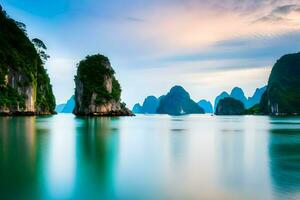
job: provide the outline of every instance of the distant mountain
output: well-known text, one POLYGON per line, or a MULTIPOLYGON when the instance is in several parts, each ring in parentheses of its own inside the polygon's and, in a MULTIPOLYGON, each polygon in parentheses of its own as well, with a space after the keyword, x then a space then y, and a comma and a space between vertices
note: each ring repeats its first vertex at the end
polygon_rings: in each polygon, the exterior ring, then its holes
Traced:
POLYGON ((215 114, 218 115, 240 115, 244 114, 245 110, 244 104, 239 100, 235 99, 231 97, 227 97, 225 98, 220 100, 216 108, 215 114))
POLYGON ((238 87, 234 87, 231 92, 230 97, 231 97, 235 99, 240 101, 246 106, 248 100, 247 99, 247 98, 244 93, 242 89, 238 87))
POLYGON ((62 111, 62 113, 72 113, 74 109, 75 105, 75 96, 73 95, 67 102, 64 107, 62 111))
POLYGON ((226 98, 226 97, 230 97, 230 95, 226 92, 225 91, 221 93, 221 94, 216 97, 214 105, 214 106, 215 111, 220 100, 226 98))
POLYGON ((138 103, 134 105, 132 111, 133 113, 138 114, 142 114, 143 113, 143 109, 141 105, 138 103))
POLYGON ((250 108, 259 103, 263 93, 266 91, 266 85, 265 87, 259 88, 257 88, 252 97, 247 98, 244 93, 242 89, 238 87, 234 87, 231 92, 230 95, 226 92, 222 92, 219 96, 216 97, 214 107, 214 108, 216 112, 217 105, 220 100, 226 98, 226 97, 230 97, 240 101, 243 103, 246 109, 250 108))
POLYGON ((61 113, 63 109, 66 104, 60 104, 56 106, 55 110, 57 113, 61 113))
POLYGON ((202 108, 195 102, 191 99, 189 94, 183 87, 179 86, 175 86, 174 85, 168 93, 168 94, 162 97, 161 98, 157 111, 157 113, 162 114, 177 115, 190 114, 197 113, 202 114, 204 113, 204 109, 202 108))
POLYGON ((246 106, 245 104, 246 108, 250 108, 257 104, 259 104, 262 96, 265 91, 266 91, 267 87, 268 86, 265 86, 261 88, 257 88, 254 93, 253 96, 248 98, 248 101, 246 106))
POLYGON ((75 106, 75 101, 74 97, 75 99, 74 95, 64 104, 60 104, 56 106, 55 111, 58 113, 72 113, 75 106))
POLYGON ((204 100, 200 100, 198 103, 199 106, 204 109, 205 113, 213 113, 213 108, 211 102, 203 99, 204 100))
POLYGON ((157 113, 157 109, 160 100, 158 99, 154 96, 148 96, 144 101, 142 107, 139 103, 135 104, 132 110, 133 113, 140 114, 155 114, 157 113))
POLYGON ((154 114, 158 111, 157 110, 159 104, 159 100, 154 96, 148 96, 144 101, 142 108, 143 113, 150 114, 154 114))

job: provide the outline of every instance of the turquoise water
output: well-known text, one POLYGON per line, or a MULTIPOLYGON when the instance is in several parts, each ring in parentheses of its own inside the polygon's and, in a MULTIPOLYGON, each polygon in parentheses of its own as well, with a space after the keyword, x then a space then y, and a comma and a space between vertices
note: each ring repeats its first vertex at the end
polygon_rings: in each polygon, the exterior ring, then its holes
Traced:
POLYGON ((175 117, 154 115, 118 118, 77 118, 69 114, 47 117, 0 117, 0 199, 156 199, 284 199, 300 199, 300 118, 273 118, 262 116, 225 116, 194 115, 175 117))

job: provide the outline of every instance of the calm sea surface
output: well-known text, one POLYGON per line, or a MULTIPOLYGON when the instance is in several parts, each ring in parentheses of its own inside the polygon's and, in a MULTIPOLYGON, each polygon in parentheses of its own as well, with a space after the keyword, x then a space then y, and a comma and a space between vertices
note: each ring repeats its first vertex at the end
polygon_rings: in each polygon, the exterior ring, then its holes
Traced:
POLYGON ((259 199, 263 200, 274 199, 300 199, 300 118, 274 118, 262 116, 231 116, 221 117, 206 115, 194 115, 175 117, 160 115, 140 115, 135 117, 113 118, 77 118, 70 114, 61 114, 56 116, 46 117, 0 117, 0 199, 130 199, 151 199, 155 200, 164 199, 259 199))

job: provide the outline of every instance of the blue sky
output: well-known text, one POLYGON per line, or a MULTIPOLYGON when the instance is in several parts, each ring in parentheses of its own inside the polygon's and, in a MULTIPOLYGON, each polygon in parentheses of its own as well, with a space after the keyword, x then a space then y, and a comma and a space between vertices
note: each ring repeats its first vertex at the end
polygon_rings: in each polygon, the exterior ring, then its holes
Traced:
POLYGON ((135 102, 140 102, 148 95, 160 96, 165 93, 174 85, 182 85, 190 92, 193 99, 198 101, 203 98, 212 100, 223 90, 228 91, 235 86, 241 86, 249 97, 255 89, 266 84, 272 66, 281 55, 300 51, 300 0, 248 0, 242 1, 234 0, 212 1, 196 0, 166 0, 162 1, 130 0, 107 1, 103 0, 28 0, 24 1, 14 0, 3 0, 1 4, 11 17, 26 24, 28 33, 31 38, 37 37, 43 40, 48 47, 48 53, 51 57, 46 66, 50 76, 56 98, 58 103, 65 102, 74 92, 74 77, 76 70, 76 64, 88 54, 101 53, 109 57, 123 88, 122 99, 131 107, 135 102))

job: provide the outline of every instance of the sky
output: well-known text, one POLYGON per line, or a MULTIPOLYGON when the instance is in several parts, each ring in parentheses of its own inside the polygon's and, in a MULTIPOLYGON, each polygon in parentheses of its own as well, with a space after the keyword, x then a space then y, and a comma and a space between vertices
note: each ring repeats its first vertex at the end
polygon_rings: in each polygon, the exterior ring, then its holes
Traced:
POLYGON ((38 0, 2 0, 0 4, 11 17, 26 24, 29 37, 42 39, 48 48, 48 53, 51 57, 46 64, 56 98, 57 104, 67 101, 74 93, 74 78, 77 63, 88 55, 100 53, 107 56, 116 72, 116 76, 122 87, 122 99, 130 108, 137 102, 142 103, 145 97, 149 95, 159 96, 167 93, 172 86, 181 85, 187 90, 195 101, 206 99, 213 102, 215 97, 223 91, 230 91, 233 87, 238 86, 242 88, 247 96, 251 96, 256 88, 266 85, 273 65, 283 54, 300 52, 300 0, 168 0, 38 0))

